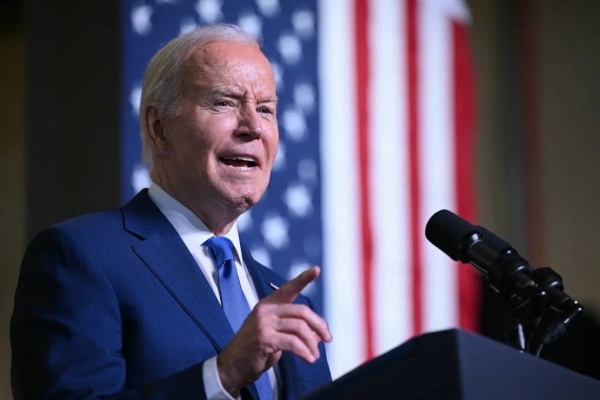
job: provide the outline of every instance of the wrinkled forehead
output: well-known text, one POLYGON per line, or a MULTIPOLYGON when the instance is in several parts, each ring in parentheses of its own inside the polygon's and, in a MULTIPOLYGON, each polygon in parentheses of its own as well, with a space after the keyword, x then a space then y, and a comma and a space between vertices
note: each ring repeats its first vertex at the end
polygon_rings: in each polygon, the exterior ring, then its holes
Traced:
POLYGON ((182 72, 182 83, 187 81, 188 83, 197 82, 214 83, 230 81, 232 83, 241 83, 245 81, 255 82, 274 87, 274 76, 272 67, 266 57, 256 45, 227 42, 211 42, 198 47, 191 51, 183 65, 182 72))

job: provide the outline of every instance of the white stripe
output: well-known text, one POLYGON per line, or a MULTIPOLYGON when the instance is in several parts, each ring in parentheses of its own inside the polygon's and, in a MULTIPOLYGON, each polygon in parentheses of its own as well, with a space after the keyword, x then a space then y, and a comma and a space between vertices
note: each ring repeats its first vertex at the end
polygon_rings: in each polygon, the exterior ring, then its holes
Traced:
MULTIPOLYGON (((434 2, 418 2, 419 75, 419 109, 420 133, 419 137, 422 202, 420 220, 421 233, 430 216, 441 208, 455 209, 455 194, 454 123, 452 101, 452 32, 448 14, 434 2)), ((456 266, 448 257, 423 239, 421 251, 423 266, 423 331, 439 330, 458 325, 458 316, 456 291, 457 287, 456 266)))
POLYGON ((375 322, 374 327, 375 353, 380 354, 393 348, 408 338, 412 331, 410 236, 409 214, 409 185, 407 115, 406 60, 404 3, 393 0, 370 0, 369 41, 371 81, 369 101, 370 173, 371 212, 374 241, 374 269, 373 302, 375 322))
POLYGON ((348 371, 364 361, 363 330, 364 303, 361 289, 362 281, 360 267, 361 255, 360 251, 358 211, 358 163, 352 161, 356 159, 355 89, 353 2, 344 0, 319 1, 319 62, 321 127, 320 132, 322 178, 322 203, 324 251, 323 259, 325 315, 334 339, 327 349, 331 371, 334 378, 348 371))
POLYGON ((429 3, 429 6, 439 9, 441 13, 444 13, 449 19, 453 19, 458 22, 465 23, 470 23, 471 17, 467 3, 463 0, 420 0, 424 3, 429 3))

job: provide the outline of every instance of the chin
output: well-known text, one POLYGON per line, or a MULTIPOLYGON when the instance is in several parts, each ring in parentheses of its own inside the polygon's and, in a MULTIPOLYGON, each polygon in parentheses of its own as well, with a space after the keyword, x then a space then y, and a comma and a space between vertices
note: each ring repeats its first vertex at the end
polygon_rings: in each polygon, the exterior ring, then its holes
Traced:
POLYGON ((259 201, 265 192, 268 184, 268 180, 262 179, 241 179, 237 180, 222 180, 213 186, 216 190, 221 198, 232 207, 245 212, 259 201))
POLYGON ((240 188, 237 190, 233 190, 228 193, 226 197, 230 200, 231 204, 236 208, 243 210, 242 212, 246 211, 253 206, 259 201, 262 196, 263 192, 256 190, 256 188, 248 189, 250 188, 240 188))

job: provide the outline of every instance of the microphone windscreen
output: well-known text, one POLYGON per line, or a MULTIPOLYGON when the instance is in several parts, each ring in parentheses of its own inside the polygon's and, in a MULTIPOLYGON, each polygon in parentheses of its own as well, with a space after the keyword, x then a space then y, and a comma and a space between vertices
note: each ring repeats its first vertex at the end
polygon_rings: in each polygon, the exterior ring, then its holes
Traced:
POLYGON ((460 244, 462 240, 474 233, 478 233, 477 228, 465 220, 453 213, 447 210, 440 210, 433 215, 426 224, 425 235, 428 240, 455 261, 461 261, 466 262, 461 259, 461 248, 460 244))

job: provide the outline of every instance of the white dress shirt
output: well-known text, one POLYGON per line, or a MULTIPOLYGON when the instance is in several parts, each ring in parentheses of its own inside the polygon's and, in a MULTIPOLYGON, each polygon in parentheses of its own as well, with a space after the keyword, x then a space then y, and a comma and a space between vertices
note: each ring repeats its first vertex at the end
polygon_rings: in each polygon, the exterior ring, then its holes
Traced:
MULTIPOLYGON (((214 235, 197 216, 167 193, 159 186, 153 182, 149 188, 148 195, 173 226, 196 261, 212 289, 219 303, 221 302, 218 283, 218 269, 207 247, 201 245, 214 235)), ((233 243, 236 268, 243 292, 252 310, 259 300, 256 289, 248 270, 243 260, 236 222, 225 236, 233 243)), ((207 400, 235 400, 222 386, 217 367, 217 355, 203 363, 203 379, 207 400)), ((273 367, 267 371, 273 392, 273 398, 277 400, 277 383, 273 367)))

